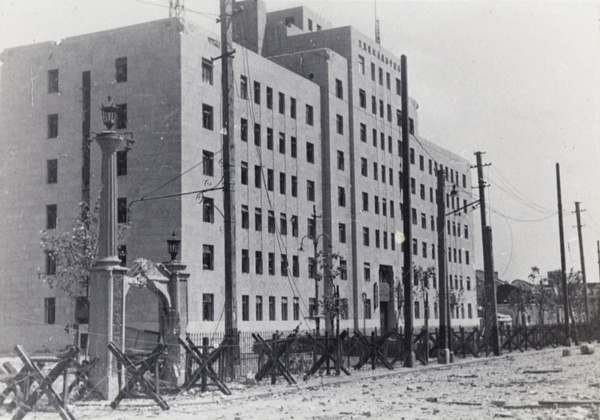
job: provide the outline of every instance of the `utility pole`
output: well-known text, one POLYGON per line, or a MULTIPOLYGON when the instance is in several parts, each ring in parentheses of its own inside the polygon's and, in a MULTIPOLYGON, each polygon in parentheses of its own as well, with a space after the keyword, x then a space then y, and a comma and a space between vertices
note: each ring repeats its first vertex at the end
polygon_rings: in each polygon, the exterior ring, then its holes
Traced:
POLYGON ((407 68, 406 55, 401 55, 401 90, 402 112, 402 167, 403 175, 402 179, 403 215, 403 229, 404 238, 402 250, 403 252, 403 269, 402 278, 404 293, 404 311, 405 329, 404 333, 405 367, 413 367, 415 363, 415 359, 413 337, 413 309, 412 278, 413 274, 412 249, 411 197, 410 184, 410 145, 409 120, 407 74, 407 68))
POLYGON ((225 331, 227 343, 230 347, 227 356, 226 366, 230 370, 229 375, 233 378, 233 369, 239 362, 238 356, 239 350, 237 322, 236 273, 237 263, 236 250, 235 197, 235 150, 233 142, 234 136, 234 84, 232 63, 233 55, 232 17, 233 13, 233 0, 220 0, 221 39, 221 56, 222 70, 221 74, 222 102, 222 124, 221 133, 223 140, 224 206, 224 228, 225 298, 225 331))
POLYGON ((586 322, 590 322, 590 317, 588 297, 588 293, 585 268, 584 251, 582 233, 582 228, 580 216, 580 212, 584 211, 586 210, 580 210, 580 202, 575 202, 577 223, 578 236, 579 244, 580 257, 582 277, 584 290, 584 302, 585 318, 586 322))
POLYGON ((500 343, 498 329, 496 292, 494 274, 493 245, 492 238, 492 231, 491 227, 487 225, 486 216, 485 187, 485 183, 483 177, 483 167, 481 158, 482 152, 475 152, 477 160, 477 167, 481 215, 482 234, 484 265, 484 275, 486 302, 485 321, 486 335, 490 340, 493 352, 495 356, 500 356, 500 343))
MULTIPOLYGON (((314 230, 314 238, 312 238, 313 242, 314 250, 314 261, 313 261, 315 269, 315 297, 314 312, 316 331, 316 335, 319 336, 320 334, 319 301, 319 283, 318 285, 319 277, 317 272, 318 268, 318 240, 319 238, 317 228, 317 217, 321 217, 316 215, 316 206, 313 206, 313 211, 312 215, 314 230)), ((323 254, 325 254, 325 248, 323 242, 323 254)), ((326 278, 327 272, 325 271, 323 278, 326 278)), ((327 271, 327 266, 323 269, 327 271)))
POLYGON ((445 181, 445 172, 440 168, 436 170, 437 182, 436 201, 437 199, 437 223, 438 245, 437 253, 438 263, 439 295, 439 329, 438 346, 440 350, 438 358, 438 363, 450 363, 450 355, 448 335, 448 316, 447 305, 448 301, 447 296, 447 259, 445 255, 446 244, 445 227, 445 208, 444 203, 445 181))
POLYGON ((564 248, 563 216, 560 176, 560 168, 559 163, 556 163, 557 196, 558 206, 559 230, 561 262, 561 278, 563 293, 563 301, 565 325, 566 346, 571 346, 571 337, 569 319, 569 308, 568 291, 566 275, 566 258, 564 248))

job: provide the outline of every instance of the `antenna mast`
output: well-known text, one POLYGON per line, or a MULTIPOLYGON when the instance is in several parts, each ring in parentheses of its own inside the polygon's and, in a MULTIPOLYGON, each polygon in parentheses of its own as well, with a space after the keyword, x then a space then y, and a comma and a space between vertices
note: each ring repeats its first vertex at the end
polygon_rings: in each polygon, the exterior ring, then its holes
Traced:
POLYGON ((375 40, 378 44, 382 43, 380 41, 380 33, 379 20, 377 16, 377 13, 376 0, 374 0, 375 20, 375 40))

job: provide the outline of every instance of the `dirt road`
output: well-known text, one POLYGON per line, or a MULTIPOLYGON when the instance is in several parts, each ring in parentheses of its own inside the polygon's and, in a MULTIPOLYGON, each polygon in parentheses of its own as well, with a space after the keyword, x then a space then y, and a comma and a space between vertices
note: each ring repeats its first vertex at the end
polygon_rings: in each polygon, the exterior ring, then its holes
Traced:
MULTIPOLYGON (((307 419, 318 420, 375 418, 382 419, 484 419, 500 418, 525 419, 600 419, 600 351, 584 356, 577 347, 572 347, 572 356, 562 357, 562 348, 524 353, 514 353, 495 358, 463 360, 451 365, 433 365, 411 369, 401 368, 391 371, 379 368, 373 371, 364 368, 348 377, 315 377, 295 386, 279 383, 273 386, 265 382, 252 386, 232 384, 232 396, 226 397, 215 391, 199 394, 193 392, 175 397, 167 397, 171 410, 162 412, 151 400, 124 400, 117 410, 112 410, 106 402, 77 403, 71 409, 77 419, 116 419, 127 420, 153 418, 164 419, 227 419, 236 420, 307 419)), ((57 413, 35 411, 29 414, 28 419, 57 419, 57 413)), ((0 411, 0 416, 11 417, 6 411, 0 411)))

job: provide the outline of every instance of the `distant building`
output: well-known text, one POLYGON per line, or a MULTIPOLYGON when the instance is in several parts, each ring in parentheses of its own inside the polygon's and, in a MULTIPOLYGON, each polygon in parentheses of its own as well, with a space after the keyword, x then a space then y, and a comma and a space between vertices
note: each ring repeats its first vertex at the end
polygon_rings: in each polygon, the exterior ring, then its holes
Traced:
MULTIPOLYGON (((188 266, 188 332, 223 331, 224 292, 222 191, 180 195, 222 185, 220 61, 210 59, 220 55, 219 37, 176 17, 128 27, 10 49, 3 51, 0 108, 0 229, 6 241, 0 252, 0 351, 8 351, 18 342, 37 349, 54 349, 72 342, 75 329, 86 330, 85 290, 75 299, 40 283, 38 269, 50 273, 56 267, 39 246, 41 229, 59 233, 69 230, 83 200, 94 204, 99 196, 100 153, 96 144, 87 142, 90 132, 103 129, 98 108, 110 96, 123 110, 116 128, 135 133, 133 150, 118 152, 118 221, 132 223, 128 234, 119 244, 119 254, 127 266, 140 256, 157 262, 168 259, 165 240, 175 230, 182 240, 180 257, 188 266)), ((397 298, 402 270, 401 245, 401 134, 400 59, 351 26, 335 28, 303 7, 266 13, 262 1, 246 1, 234 20, 235 125, 233 132, 235 162, 237 321, 239 330, 291 330, 300 323, 303 329, 314 329, 315 286, 312 236, 319 235, 318 250, 328 247, 342 257, 336 263, 340 295, 349 299, 350 311, 342 320, 342 328, 392 328, 402 317, 397 298)), ((414 255, 416 267, 437 266, 435 168, 442 167, 447 175, 446 207, 451 216, 447 217, 449 285, 461 298, 452 309, 453 325, 477 325, 472 214, 459 210, 471 201, 470 162, 418 136, 418 104, 410 99, 412 223, 414 241, 406 247, 414 255)), ((137 328, 152 330, 158 319, 145 297, 128 297, 128 317, 137 328)), ((431 327, 436 327, 438 315, 436 278, 429 292, 431 327)), ((424 301, 415 293, 415 327, 422 325, 425 314, 424 301)))

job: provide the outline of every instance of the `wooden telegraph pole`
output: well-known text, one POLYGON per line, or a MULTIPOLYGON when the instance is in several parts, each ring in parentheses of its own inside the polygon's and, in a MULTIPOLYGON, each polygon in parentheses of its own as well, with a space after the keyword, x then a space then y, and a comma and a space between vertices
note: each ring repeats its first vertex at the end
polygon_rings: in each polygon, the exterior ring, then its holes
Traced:
POLYGON ((444 203, 445 181, 445 172, 440 168, 436 169, 437 183, 437 190, 436 194, 437 204, 437 226, 438 242, 437 247, 439 290, 439 328, 438 347, 440 350, 438 353, 438 363, 450 363, 450 353, 448 335, 448 316, 447 275, 446 270, 447 259, 445 253, 446 246, 445 227, 445 207, 444 203))
POLYGON ((584 302, 585 318, 586 322, 590 322, 590 316, 587 285, 586 276, 585 266, 584 251, 582 235, 582 228, 580 216, 580 212, 586 210, 580 210, 580 202, 575 202, 577 223, 578 237, 579 243, 580 259, 582 276, 584 291, 584 302))
POLYGON ((403 254, 403 267, 402 280, 404 295, 404 317, 405 323, 404 340, 405 358, 404 362, 406 367, 413 367, 415 363, 413 336, 413 307, 412 278, 413 274, 412 265, 412 249, 411 199, 410 182, 410 147, 409 118, 406 55, 401 55, 401 86, 402 116, 402 172, 403 222, 404 238, 402 250, 403 254))
POLYGON ((221 76, 222 98, 222 124, 221 133, 223 141, 224 203, 224 231, 225 279, 225 331, 227 343, 230 348, 226 355, 228 359, 226 365, 232 378, 234 366, 238 364, 239 349, 237 323, 236 284, 236 235, 235 212, 235 148, 233 143, 234 135, 234 84, 232 63, 234 50, 233 45, 232 26, 233 0, 220 0, 221 41, 221 57, 222 69, 221 76))
POLYGON ((491 344, 494 355, 499 357, 500 353, 500 343, 498 329, 496 291, 494 275, 494 266, 492 240, 492 231, 491 227, 487 225, 486 216, 485 187, 485 183, 483 177, 483 167, 481 159, 482 152, 475 152, 477 160, 477 168, 479 187, 479 200, 481 211, 482 238, 483 246, 484 268, 484 278, 486 302, 485 319, 486 336, 491 344))
POLYGON ((566 345, 571 346, 571 336, 569 318, 569 310, 568 291, 566 275, 566 259, 564 249, 563 215, 560 176, 560 168, 559 163, 556 163, 557 196, 558 206, 559 232, 561 261, 561 278, 563 294, 563 302, 565 326, 566 345))

